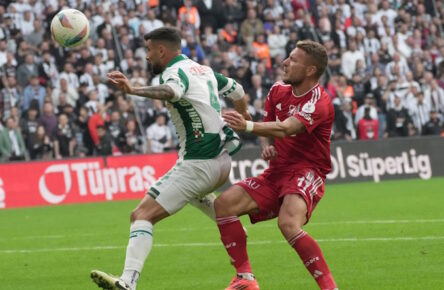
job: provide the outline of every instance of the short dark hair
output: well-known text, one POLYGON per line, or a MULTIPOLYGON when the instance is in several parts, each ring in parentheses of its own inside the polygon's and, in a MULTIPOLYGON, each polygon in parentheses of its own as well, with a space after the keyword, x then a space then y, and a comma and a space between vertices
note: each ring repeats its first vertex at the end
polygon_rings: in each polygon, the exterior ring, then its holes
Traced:
POLYGON ((156 29, 144 35, 144 39, 147 41, 148 40, 159 41, 170 44, 170 48, 179 50, 181 47, 181 35, 180 31, 174 28, 166 27, 162 27, 157 29, 156 29))
POLYGON ((320 79, 326 68, 328 63, 328 59, 327 52, 325 48, 322 44, 315 42, 311 40, 303 40, 297 42, 296 47, 303 50, 309 57, 311 61, 317 69, 315 76, 320 79))

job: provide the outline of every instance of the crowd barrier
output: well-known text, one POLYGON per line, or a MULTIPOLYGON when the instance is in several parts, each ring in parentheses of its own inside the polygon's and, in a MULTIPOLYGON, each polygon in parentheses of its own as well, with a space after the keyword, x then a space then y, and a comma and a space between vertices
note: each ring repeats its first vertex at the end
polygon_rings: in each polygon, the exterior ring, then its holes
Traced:
MULTIPOLYGON (((177 158, 176 152, 162 154, 118 156, 35 162, 24 162, 0 164, 0 208, 11 208, 76 203, 86 203, 113 200, 140 199, 155 181, 169 170, 174 164, 177 158)), ((425 137, 421 138, 406 138, 361 142, 334 142, 331 149, 332 171, 327 177, 327 184, 361 181, 370 181, 379 182, 385 180, 413 178, 429 179, 436 176, 444 176, 444 139, 440 137, 425 137)), ((220 190, 249 176, 256 176, 267 168, 267 162, 260 159, 260 148, 245 148, 238 152, 233 158, 229 180, 220 190)))

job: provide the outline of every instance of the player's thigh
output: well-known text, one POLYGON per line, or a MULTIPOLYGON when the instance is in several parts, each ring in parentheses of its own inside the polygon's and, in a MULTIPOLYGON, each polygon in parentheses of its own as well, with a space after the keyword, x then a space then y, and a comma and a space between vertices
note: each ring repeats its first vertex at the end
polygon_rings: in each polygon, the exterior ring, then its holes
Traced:
POLYGON ((145 220, 149 221, 154 224, 161 220, 169 215, 167 211, 149 195, 146 195, 138 205, 133 211, 131 215, 131 222, 134 222, 136 220, 145 220))
POLYGON ((302 196, 298 194, 288 194, 284 196, 282 204, 280 208, 278 219, 278 225, 280 229, 284 236, 289 237, 293 235, 300 230, 307 220, 307 206, 306 202, 302 196))
POLYGON ((240 216, 252 212, 258 208, 256 201, 252 198, 246 190, 240 186, 234 185, 228 189, 224 192, 215 200, 214 205, 217 217, 240 216))

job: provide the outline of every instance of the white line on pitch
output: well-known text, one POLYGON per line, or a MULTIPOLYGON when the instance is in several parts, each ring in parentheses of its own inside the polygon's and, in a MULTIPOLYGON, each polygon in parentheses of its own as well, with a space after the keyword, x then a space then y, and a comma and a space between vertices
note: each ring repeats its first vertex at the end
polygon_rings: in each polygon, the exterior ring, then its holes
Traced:
MULTIPOLYGON (((97 246, 93 247, 71 247, 53 248, 31 249, 2 250, 0 250, 0 254, 34 253, 49 252, 73 252, 84 251, 107 250, 125 249, 127 246, 97 246)), ((359 238, 343 238, 321 239, 317 239, 317 241, 322 243, 339 242, 362 242, 393 241, 397 241, 440 240, 444 240, 444 236, 425 236, 423 237, 381 237, 359 238)), ((207 243, 162 243, 152 245, 159 248, 180 247, 222 247, 222 244, 218 242, 211 242, 207 243)), ((248 242, 249 247, 250 246, 269 244, 281 244, 287 242, 283 240, 266 240, 262 241, 252 241, 248 242)))
MULTIPOLYGON (((444 223, 444 219, 414 219, 412 220, 368 220, 346 221, 318 222, 311 222, 307 225, 312 226, 335 225, 369 224, 399 224, 422 223, 444 223)), ((95 236, 102 235, 97 233, 78 233, 74 235, 41 235, 20 237, 4 238, 0 238, 0 241, 7 240, 21 240, 44 239, 61 239, 66 238, 95 236)), ((166 228, 156 229, 155 232, 179 232, 196 231, 200 231, 217 230, 215 226, 207 227, 194 227, 172 228, 166 228)), ((251 227, 258 228, 272 228, 276 227, 276 224, 258 224, 251 227)), ((126 233, 122 232, 123 233, 110 233, 120 235, 126 233)), ((247 225, 248 228, 252 225, 247 225)))

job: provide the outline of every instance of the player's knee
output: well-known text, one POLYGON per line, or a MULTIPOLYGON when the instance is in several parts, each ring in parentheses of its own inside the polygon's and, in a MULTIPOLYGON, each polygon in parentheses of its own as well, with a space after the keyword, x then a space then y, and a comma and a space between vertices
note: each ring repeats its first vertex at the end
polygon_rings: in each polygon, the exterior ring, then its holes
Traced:
POLYGON ((142 208, 137 208, 133 210, 130 216, 130 219, 131 223, 132 223, 137 220, 144 220, 148 221, 152 223, 154 222, 153 218, 148 211, 147 211, 142 208))
POLYGON ((216 215, 216 217, 221 217, 236 216, 238 215, 236 205, 234 204, 233 203, 231 198, 227 195, 222 194, 222 195, 217 198, 214 202, 214 207, 216 215))
POLYGON ((280 230, 285 237, 291 236, 298 232, 302 229, 301 225, 295 220, 290 218, 279 218, 278 221, 278 226, 280 230))

